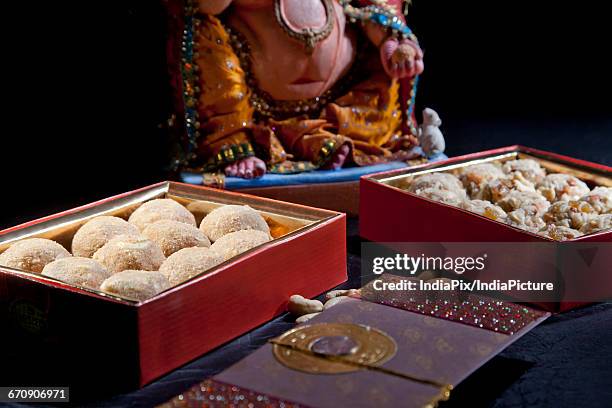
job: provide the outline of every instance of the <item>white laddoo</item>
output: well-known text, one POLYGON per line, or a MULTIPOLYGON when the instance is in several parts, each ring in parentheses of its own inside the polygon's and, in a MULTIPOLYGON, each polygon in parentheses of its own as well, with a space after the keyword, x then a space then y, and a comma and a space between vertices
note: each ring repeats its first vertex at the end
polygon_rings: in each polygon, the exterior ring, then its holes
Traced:
POLYGON ((181 222, 169 220, 161 220, 149 225, 143 230, 142 235, 154 242, 161 248, 163 253, 167 257, 184 248, 199 247, 209 247, 211 243, 204 233, 194 226, 181 222))
POLYGON ((90 220, 79 229, 74 236, 72 242, 72 252, 74 256, 91 258, 95 252, 107 243, 111 239, 119 235, 136 235, 140 232, 135 226, 120 218, 112 216, 100 216, 90 220))
POLYGON ((589 203, 598 214, 612 213, 612 187, 600 187, 595 188, 580 199, 582 201, 589 203))
POLYGON ((546 212, 550 206, 550 204, 539 192, 519 191, 512 191, 496 203, 499 206, 508 213, 524 207, 531 207, 535 208, 540 216, 546 212))
POLYGON ((515 175, 519 174, 526 179, 536 184, 540 182, 545 178, 546 174, 545 168, 544 170, 537 161, 530 159, 520 159, 516 160, 508 161, 503 164, 502 169, 506 174, 511 175, 515 175))
POLYGON ((264 219, 257 211, 246 205, 226 205, 217 208, 210 212, 202 221, 200 228, 213 243, 227 234, 243 230, 254 230, 263 232, 270 236, 270 230, 268 225, 264 219))
POLYGON ((41 274, 70 284, 95 289, 99 289, 101 283, 111 275, 109 271, 96 261, 92 259, 84 257, 69 257, 56 260, 46 265, 41 274))
POLYGON ((63 246, 51 240, 40 238, 31 238, 18 241, 13 244, 0 255, 0 265, 34 273, 41 273, 46 265, 58 259, 72 256, 63 246))
POLYGON ((210 249, 218 254, 224 261, 232 258, 255 247, 270 241, 271 239, 270 235, 264 232, 256 230, 241 230, 225 235, 217 240, 211 245, 210 249))
POLYGON ((544 221, 548 224, 552 224, 578 230, 587 222, 597 214, 593 208, 588 202, 582 201, 560 201, 553 203, 543 217, 544 221))
POLYGON ((548 201, 553 202, 562 200, 567 201, 578 200, 582 197, 590 192, 589 187, 582 181, 572 175, 556 173, 547 175, 542 182, 538 183, 537 189, 548 201))
POLYGON ((144 203, 131 214, 128 221, 142 231, 150 224, 162 220, 172 220, 189 224, 197 227, 194 215, 183 206, 177 202, 171 199, 156 199, 144 203))
POLYGON ((612 214, 600 214, 590 220, 584 224, 580 230, 584 235, 602 231, 608 230, 612 228, 612 214))
POLYGON ((448 173, 430 173, 416 177, 410 184, 408 191, 417 194, 426 189, 435 189, 451 191, 455 192, 459 195, 465 193, 463 185, 459 179, 453 175, 448 173))
POLYGON ((121 235, 112 239, 94 254, 93 259, 99 262, 112 273, 117 273, 126 270, 134 270, 157 271, 165 259, 165 257, 160 247, 152 241, 141 236, 131 235, 121 235))
POLYGON ((177 285, 203 273, 223 262, 224 260, 219 254, 207 248, 194 247, 182 249, 169 256, 158 270, 167 277, 171 285, 177 285))
POLYGON ((153 271, 131 270, 125 270, 111 276, 102 283, 100 289, 107 293, 135 300, 143 301, 153 297, 163 291, 171 287, 165 275, 159 272, 153 271))
POLYGON ((430 199, 431 200, 453 206, 458 206, 468 198, 464 195, 455 191, 445 190, 433 188, 427 188, 429 189, 420 190, 417 194, 418 196, 430 199))
POLYGON ((469 195, 472 199, 481 198, 483 189, 488 182, 497 179, 504 178, 505 174, 496 166, 490 163, 484 163, 473 165, 461 169, 460 178, 469 195))
POLYGON ((461 203, 460 207, 466 210, 483 216, 490 219, 498 221, 503 221, 507 216, 506 212, 500 207, 490 202, 482 200, 468 200, 461 203))
POLYGON ((577 230, 565 226, 555 225, 551 224, 542 229, 538 234, 548 237, 557 241, 565 241, 574 239, 584 235, 584 234, 577 230))

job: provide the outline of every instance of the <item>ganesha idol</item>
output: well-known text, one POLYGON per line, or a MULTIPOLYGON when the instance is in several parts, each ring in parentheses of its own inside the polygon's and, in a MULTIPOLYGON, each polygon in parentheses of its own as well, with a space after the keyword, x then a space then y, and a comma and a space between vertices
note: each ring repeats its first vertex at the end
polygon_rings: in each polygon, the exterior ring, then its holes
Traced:
POLYGON ((403 0, 200 0, 192 3, 189 60, 186 65, 195 81, 186 88, 192 99, 187 101, 187 112, 194 116, 186 122, 196 125, 191 143, 191 155, 200 170, 247 178, 259 177, 265 173, 292 173, 321 169, 337 169, 344 166, 362 166, 416 158, 414 147, 419 144, 413 110, 418 75, 424 70, 423 53, 416 38, 405 22, 403 0))

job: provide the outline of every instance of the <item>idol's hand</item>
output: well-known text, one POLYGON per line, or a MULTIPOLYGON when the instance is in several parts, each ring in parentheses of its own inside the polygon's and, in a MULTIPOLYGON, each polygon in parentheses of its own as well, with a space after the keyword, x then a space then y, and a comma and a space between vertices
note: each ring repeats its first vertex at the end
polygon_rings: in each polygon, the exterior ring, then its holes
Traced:
POLYGON ((423 52, 417 44, 410 40, 403 40, 399 41, 391 37, 383 43, 380 49, 381 60, 384 68, 388 75, 394 79, 411 78, 422 73, 424 69, 423 52))

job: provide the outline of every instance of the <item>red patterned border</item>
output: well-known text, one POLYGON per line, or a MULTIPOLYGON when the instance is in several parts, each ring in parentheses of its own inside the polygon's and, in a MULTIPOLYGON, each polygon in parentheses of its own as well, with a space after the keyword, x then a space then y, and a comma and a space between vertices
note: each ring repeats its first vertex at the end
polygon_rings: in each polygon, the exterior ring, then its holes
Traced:
MULTIPOLYGON (((408 291, 376 291, 371 283, 362 288, 361 299, 425 315, 444 319, 504 334, 512 335, 531 323, 548 314, 522 305, 492 299, 468 293, 461 293, 455 292, 450 294, 433 292, 423 293, 408 291)), ((378 278, 386 282, 398 282, 404 279, 398 276, 385 274, 378 278)))
POLYGON ((158 407, 165 408, 219 408, 223 407, 244 408, 306 408, 306 406, 275 398, 271 396, 210 379, 208 379, 158 407))

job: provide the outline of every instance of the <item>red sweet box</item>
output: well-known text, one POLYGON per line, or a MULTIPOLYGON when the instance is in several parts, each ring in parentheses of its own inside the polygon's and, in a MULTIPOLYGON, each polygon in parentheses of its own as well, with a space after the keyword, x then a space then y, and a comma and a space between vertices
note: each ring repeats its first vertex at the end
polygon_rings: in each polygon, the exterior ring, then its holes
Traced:
POLYGON ((0 320, 2 324, 2 384, 68 384, 76 391, 102 389, 108 392, 140 387, 203 354, 283 313, 289 296, 299 293, 307 297, 314 297, 346 280, 345 214, 241 194, 171 182, 158 184, 8 229, 0 233, 0 251, 4 250, 14 241, 30 237, 52 238, 69 249, 73 233, 87 220, 100 215, 127 216, 144 201, 162 197, 171 198, 187 206, 199 219, 210 210, 222 204, 246 204, 260 211, 270 226, 274 240, 251 250, 220 265, 208 273, 194 278, 143 302, 134 302, 99 292, 71 286, 41 275, 0 267, 0 320))
POLYGON ((367 240, 384 243, 452 243, 447 247, 466 248, 455 243, 480 243, 472 246, 476 252, 479 246, 494 252, 506 252, 505 256, 498 256, 495 267, 478 274, 465 273, 462 277, 491 280, 498 279, 528 279, 554 283, 563 290, 548 301, 528 300, 533 303, 551 311, 562 311, 587 303, 612 296, 612 280, 609 271, 612 260, 612 230, 586 235, 569 241, 559 242, 479 215, 459 208, 430 200, 405 191, 413 177, 432 172, 451 171, 474 164, 527 158, 537 160, 548 172, 569 173, 584 181, 592 188, 597 185, 612 187, 612 168, 602 165, 521 146, 511 146, 452 158, 444 161, 363 177, 360 182, 360 235, 367 240))

